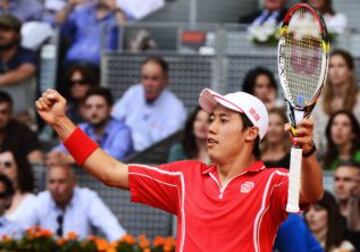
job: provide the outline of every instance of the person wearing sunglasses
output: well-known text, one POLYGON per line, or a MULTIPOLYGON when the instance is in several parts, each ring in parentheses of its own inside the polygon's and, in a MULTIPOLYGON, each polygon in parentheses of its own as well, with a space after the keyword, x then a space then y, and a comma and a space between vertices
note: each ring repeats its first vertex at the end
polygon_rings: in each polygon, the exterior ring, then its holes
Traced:
POLYGON ((98 86, 98 82, 99 80, 97 70, 92 67, 88 65, 74 65, 68 70, 65 83, 68 84, 64 87, 62 87, 64 91, 68 90, 69 94, 69 103, 67 113, 70 118, 76 123, 80 123, 84 122, 85 115, 84 100, 86 94, 90 89, 92 87, 98 86))
POLYGON ((13 184, 9 178, 5 175, 4 174, 0 174, 0 236, 2 237, 6 236, 14 238, 20 238, 23 232, 22 228, 14 222, 8 219, 5 215, 6 210, 10 207, 15 191, 14 192, 13 184))
POLYGON ((32 193, 33 189, 33 182, 34 178, 30 164, 28 160, 25 156, 13 151, 5 151, 0 153, 0 174, 4 174, 10 179, 13 184, 14 188, 14 195, 10 207, 6 210, 5 215, 8 220, 15 222, 23 228, 28 228, 26 223, 27 217, 29 210, 29 206, 33 205, 36 198, 34 194, 32 193))

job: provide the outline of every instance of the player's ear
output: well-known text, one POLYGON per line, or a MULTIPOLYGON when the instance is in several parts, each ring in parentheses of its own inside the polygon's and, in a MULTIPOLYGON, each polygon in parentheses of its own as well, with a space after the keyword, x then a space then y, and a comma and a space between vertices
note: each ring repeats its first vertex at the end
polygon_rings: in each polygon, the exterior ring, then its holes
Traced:
POLYGON ((256 127, 249 127, 248 129, 247 127, 246 134, 246 141, 255 141, 259 134, 259 129, 256 127))

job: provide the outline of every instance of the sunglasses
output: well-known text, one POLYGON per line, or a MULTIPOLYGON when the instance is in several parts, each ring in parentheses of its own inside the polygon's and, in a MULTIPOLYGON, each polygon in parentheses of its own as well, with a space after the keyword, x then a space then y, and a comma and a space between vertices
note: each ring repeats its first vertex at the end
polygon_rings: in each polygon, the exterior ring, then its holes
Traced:
POLYGON ((14 163, 10 161, 3 161, 5 162, 0 162, 0 166, 2 166, 6 168, 12 168, 14 165, 14 163))
POLYGON ((89 83, 85 80, 83 79, 82 79, 78 80, 71 80, 70 82, 70 86, 74 86, 75 84, 84 85, 89 83))

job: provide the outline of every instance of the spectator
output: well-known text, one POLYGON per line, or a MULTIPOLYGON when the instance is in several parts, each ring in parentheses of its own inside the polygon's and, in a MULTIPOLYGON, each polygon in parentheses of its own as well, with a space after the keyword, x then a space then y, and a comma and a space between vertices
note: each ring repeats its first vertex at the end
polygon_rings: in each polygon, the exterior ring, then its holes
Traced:
POLYGON ((40 144, 38 140, 37 135, 25 125, 12 118, 12 112, 13 102, 10 96, 6 92, 0 91, 0 150, 15 150, 21 154, 27 157, 31 163, 43 163, 43 153, 40 148, 40 144))
POLYGON ((322 252, 324 251, 308 227, 304 222, 303 218, 299 215, 295 214, 289 214, 287 219, 280 227, 277 234, 274 247, 276 252, 322 252))
POLYGON ((305 2, 308 2, 318 9, 324 19, 325 22, 327 27, 328 32, 334 34, 343 34, 346 29, 348 21, 347 20, 346 16, 342 13, 337 13, 333 8, 332 4, 332 0, 305 0, 305 2))
POLYGON ((333 51, 330 55, 329 67, 327 83, 324 88, 323 93, 312 113, 314 120, 314 140, 316 145, 320 151, 324 152, 326 145, 325 131, 330 115, 339 110, 343 109, 352 111, 358 121, 360 118, 360 94, 358 91, 358 85, 356 79, 354 60, 349 52, 339 49, 338 49, 333 51))
MULTIPOLYGON (((86 95, 84 101, 85 107, 86 121, 78 126, 82 129, 106 151, 110 155, 119 160, 123 159, 133 152, 133 145, 129 128, 121 122, 111 117, 110 113, 113 102, 112 96, 109 90, 104 88, 96 88, 89 91, 86 95)), ((48 154, 47 161, 47 165, 71 165, 75 164, 75 161, 70 154, 66 151, 65 147, 61 143, 55 150, 48 154)))
POLYGON ((0 68, 0 89, 8 92, 16 102, 14 105, 14 112, 16 117, 26 118, 25 121, 29 122, 29 108, 33 107, 35 91, 34 92, 35 79, 35 75, 37 68, 37 64, 36 55, 31 51, 20 46, 21 37, 20 33, 21 25, 20 21, 16 17, 6 14, 0 15, 0 59, 1 63, 0 68))
POLYGON ((82 123, 84 120, 85 114, 84 97, 91 87, 97 86, 99 81, 97 73, 94 69, 89 66, 85 65, 74 65, 69 69, 66 77, 66 81, 67 85, 64 89, 70 89, 69 101, 68 110, 67 112, 69 117, 76 123, 82 123))
POLYGON ((44 8, 41 2, 37 0, 0 0, 0 13, 9 13, 15 16, 23 22, 32 21, 38 21, 42 19, 44 8))
POLYGON ((360 251, 360 164, 352 160, 348 161, 344 161, 339 163, 335 172, 334 178, 335 180, 335 193, 336 197, 339 202, 340 206, 340 212, 342 216, 346 219, 347 227, 347 236, 350 241, 355 245, 358 251, 360 251))
POLYGON ((324 169, 335 170, 340 160, 348 160, 353 159, 360 162, 360 127, 359 123, 352 113, 345 110, 340 110, 331 115, 326 129, 327 147, 324 158, 324 169))
POLYGON ((243 91, 253 95, 259 98, 266 106, 268 110, 273 108, 282 106, 282 104, 277 98, 277 84, 274 77, 272 72, 266 68, 259 66, 247 72, 243 81, 242 86, 243 91))
POLYGON ((315 204, 310 205, 310 207, 305 212, 305 218, 308 225, 310 229, 313 233, 324 249, 328 252, 344 251, 351 252, 355 251, 354 246, 348 241, 344 237, 345 233, 345 229, 344 224, 341 217, 338 206, 335 199, 329 192, 325 192, 322 200, 321 200, 315 204))
POLYGON ((290 159, 290 148, 291 144, 287 133, 284 129, 284 125, 288 122, 286 115, 283 109, 278 108, 274 108, 269 111, 269 125, 267 133, 261 145, 261 158, 266 166, 270 168, 275 167, 283 167, 289 169, 290 159))
POLYGON ((247 15, 240 17, 239 20, 240 23, 256 25, 254 24, 260 24, 260 25, 266 22, 270 22, 275 21, 276 24, 279 24, 283 19, 287 11, 285 7, 286 0, 264 0, 264 9, 262 10, 256 11, 247 15))
POLYGON ((207 148, 207 136, 209 121, 209 117, 208 113, 203 110, 198 106, 193 113, 189 117, 185 125, 184 134, 182 138, 181 143, 175 144, 171 147, 169 154, 168 160, 169 162, 174 161, 185 160, 190 159, 203 161, 205 164, 210 162, 208 155, 207 148))
POLYGON ((182 127, 186 119, 186 111, 182 102, 167 88, 169 80, 168 71, 168 65, 166 61, 159 57, 149 57, 142 63, 141 72, 141 79, 142 83, 133 86, 128 89, 123 96, 115 105, 113 109, 113 116, 118 119, 125 122, 131 129, 136 151, 141 151, 159 141, 174 133, 182 127))
POLYGON ((102 49, 112 50, 117 49, 118 41, 117 43, 119 29, 119 25, 125 24, 127 19, 126 15, 117 5, 115 0, 99 0, 94 3, 87 5, 80 9, 74 11, 70 13, 71 9, 69 9, 68 16, 62 30, 64 35, 71 40, 71 45, 67 53, 66 58, 66 62, 84 62, 99 65, 100 61, 100 53, 102 49))
POLYGON ((86 188, 81 188, 77 187, 74 171, 69 167, 57 166, 49 167, 47 179, 48 190, 40 193, 37 197, 31 217, 27 220, 28 226, 33 226, 37 225, 41 227, 49 230, 60 237, 64 236, 70 232, 74 232, 78 235, 80 239, 84 239, 93 234, 93 227, 105 235, 108 240, 113 241, 122 237, 126 232, 119 223, 116 217, 104 203, 97 194, 97 193, 86 188))
POLYGON ((10 179, 5 175, 4 174, 0 174, 0 236, 3 237, 5 236, 13 238, 20 238, 22 235, 23 231, 21 227, 17 224, 14 222, 7 219, 5 215, 6 210, 10 207, 14 194, 14 190, 13 185, 10 179))
POLYGON ((35 195, 32 194, 33 188, 33 175, 31 167, 26 157, 15 152, 10 151, 0 152, 0 173, 7 175, 12 182, 14 186, 15 193, 10 207, 6 212, 6 216, 8 220, 15 222, 23 228, 26 228, 26 221, 29 208, 35 201, 35 195))

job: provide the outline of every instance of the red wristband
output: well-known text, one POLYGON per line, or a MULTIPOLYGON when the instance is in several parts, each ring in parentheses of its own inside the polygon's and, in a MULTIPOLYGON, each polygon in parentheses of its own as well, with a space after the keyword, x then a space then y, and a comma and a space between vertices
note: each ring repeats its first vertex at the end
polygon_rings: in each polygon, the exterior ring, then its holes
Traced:
POLYGON ((71 134, 63 143, 66 148, 73 157, 78 165, 83 165, 86 160, 98 147, 98 145, 90 138, 79 128, 77 127, 71 134))

